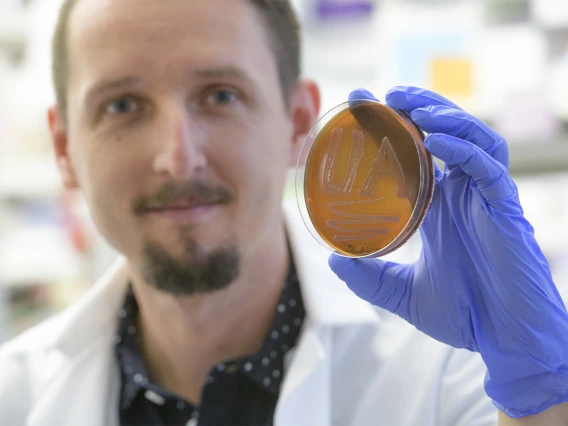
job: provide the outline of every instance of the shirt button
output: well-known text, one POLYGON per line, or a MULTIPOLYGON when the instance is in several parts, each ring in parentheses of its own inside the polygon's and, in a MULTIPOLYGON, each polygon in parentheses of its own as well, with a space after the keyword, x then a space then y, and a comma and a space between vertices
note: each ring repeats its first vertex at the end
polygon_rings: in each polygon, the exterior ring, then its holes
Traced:
POLYGON ((198 424, 199 412, 197 411, 193 411, 191 418, 186 424, 186 426, 197 426, 198 424))
POLYGON ((151 390, 146 390, 145 394, 144 394, 146 399, 156 404, 157 405, 163 406, 165 404, 165 400, 162 396, 151 390))

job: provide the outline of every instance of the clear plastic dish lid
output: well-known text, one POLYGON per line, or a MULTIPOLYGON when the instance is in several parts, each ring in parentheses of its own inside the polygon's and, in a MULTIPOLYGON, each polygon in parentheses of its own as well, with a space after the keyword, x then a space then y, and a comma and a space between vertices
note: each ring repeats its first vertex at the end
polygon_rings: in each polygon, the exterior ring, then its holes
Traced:
POLYGON ((377 101, 356 100, 341 104, 324 115, 311 130, 304 142, 299 155, 295 181, 297 202, 305 225, 316 240, 333 252, 347 257, 377 257, 392 252, 406 242, 419 227, 425 215, 432 197, 434 185, 434 172, 432 158, 423 145, 424 135, 406 113, 391 108, 377 101))

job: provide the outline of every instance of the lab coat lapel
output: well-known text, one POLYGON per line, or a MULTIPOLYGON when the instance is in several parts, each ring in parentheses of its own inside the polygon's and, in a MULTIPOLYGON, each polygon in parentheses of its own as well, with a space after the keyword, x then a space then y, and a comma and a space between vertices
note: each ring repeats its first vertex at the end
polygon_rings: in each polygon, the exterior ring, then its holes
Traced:
POLYGON ((91 349, 78 358, 71 361, 65 370, 61 371, 56 381, 42 397, 28 417, 27 426, 43 426, 47 425, 70 426, 118 426, 118 406, 119 374, 116 367, 112 347, 112 342, 100 340, 95 343, 91 349))
POLYGON ((303 332, 295 353, 290 354, 292 359, 284 380, 275 414, 275 426, 285 426, 289 425, 302 426, 326 426, 330 424, 330 395, 331 391, 330 374, 330 364, 325 355, 325 347, 329 342, 329 332, 318 331, 308 326, 303 332))
POLYGON ((57 373, 53 375, 46 374, 51 379, 46 387, 40 391, 41 396, 28 417, 26 426, 78 426, 118 426, 118 407, 120 380, 113 342, 116 325, 116 314, 121 303, 127 282, 127 273, 124 259, 120 259, 97 284, 84 299, 74 305, 54 338, 54 343, 48 354, 57 373))
POLYGON ((294 353, 290 353, 290 358, 275 415, 275 425, 318 426, 330 425, 333 419, 331 394, 332 384, 333 337, 335 329, 356 324, 374 323, 378 322, 378 314, 368 303, 356 297, 335 275, 328 266, 327 259, 330 253, 316 242, 307 232, 295 206, 284 204, 287 229, 307 315, 299 341, 294 353))

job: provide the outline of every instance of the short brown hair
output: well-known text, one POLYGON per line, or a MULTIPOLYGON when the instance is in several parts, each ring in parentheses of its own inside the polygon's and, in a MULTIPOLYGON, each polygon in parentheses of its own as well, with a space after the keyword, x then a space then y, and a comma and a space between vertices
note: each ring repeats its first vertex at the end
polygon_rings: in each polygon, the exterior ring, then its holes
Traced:
MULTIPOLYGON (((285 102, 287 103, 290 94, 299 79, 301 71, 301 57, 300 26, 289 0, 250 0, 256 6, 263 16, 266 27, 269 33, 273 51, 278 65, 280 82, 285 102)), ((65 0, 61 8, 52 43, 52 74, 57 103, 65 118, 67 114, 67 103, 66 99, 69 65, 68 50, 67 46, 70 15, 79 0, 65 0)))

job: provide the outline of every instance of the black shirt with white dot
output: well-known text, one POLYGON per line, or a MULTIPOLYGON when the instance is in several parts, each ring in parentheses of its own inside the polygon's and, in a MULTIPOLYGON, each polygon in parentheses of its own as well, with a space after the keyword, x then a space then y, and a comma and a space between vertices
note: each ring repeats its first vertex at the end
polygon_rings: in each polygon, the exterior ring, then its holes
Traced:
POLYGON ((136 326, 138 306, 134 295, 129 285, 119 316, 118 332, 115 337, 116 351, 121 371, 120 426, 164 425, 188 426, 239 425, 272 425, 274 413, 284 372, 284 354, 295 346, 305 315, 299 284, 292 263, 277 307, 277 311, 261 348, 256 354, 216 365, 212 369, 207 377, 199 408, 152 381, 148 373, 140 347, 136 326))

